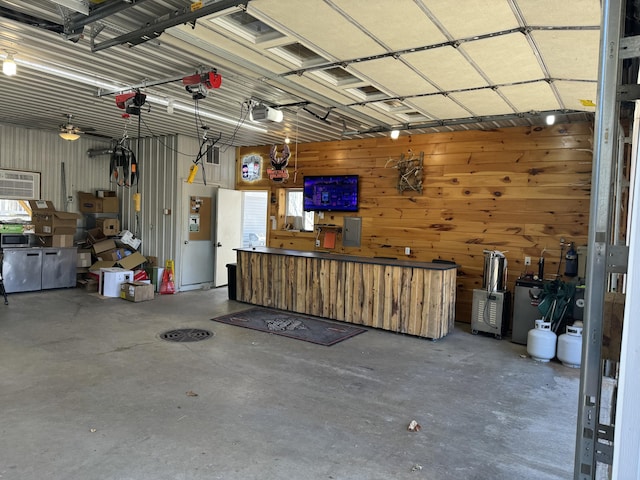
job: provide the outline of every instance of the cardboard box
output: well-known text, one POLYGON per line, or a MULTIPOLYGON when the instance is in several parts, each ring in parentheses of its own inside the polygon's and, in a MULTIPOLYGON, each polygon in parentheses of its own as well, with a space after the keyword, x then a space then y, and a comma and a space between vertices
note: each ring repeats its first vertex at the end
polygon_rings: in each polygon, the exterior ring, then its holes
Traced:
POLYGON ((126 256, 124 248, 117 248, 115 249, 109 250, 99 253, 98 258, 103 261, 110 261, 114 262, 114 264, 126 256))
POLYGON ((133 302, 138 302, 152 300, 154 299, 154 290, 153 285, 137 281, 133 281, 121 284, 121 298, 133 302))
POLYGON ((23 233, 24 229, 24 225, 20 224, 0 224, 0 233, 23 233))
POLYGON ((35 233, 49 235, 75 235, 77 227, 77 221, 80 217, 79 214, 67 212, 57 212, 52 202, 40 200, 30 200, 29 203, 32 210, 32 216, 34 223, 35 233))
POLYGON ((137 251, 141 243, 141 239, 135 238, 133 234, 129 230, 125 230, 121 232, 121 236, 120 240, 123 244, 128 246, 137 251))
POLYGON ((116 191, 106 190, 96 190, 96 197, 100 198, 113 197, 117 197, 117 195, 116 191))
POLYGON ((98 281, 92 278, 78 278, 77 281, 76 286, 77 288, 81 288, 86 290, 89 292, 97 292, 98 290, 98 281))
POLYGON ((106 239, 107 238, 104 234, 100 228, 94 228, 87 231, 86 242, 88 245, 92 245, 106 239))
POLYGON ((102 268, 108 268, 113 267, 115 266, 115 262, 111 261, 98 261, 94 263, 89 267, 89 271, 96 274, 99 277, 99 273, 102 268))
POLYGON ((92 254, 90 250, 83 250, 77 250, 77 262, 76 264, 77 268, 83 268, 90 267, 92 263, 92 254))
POLYGON ((92 248, 93 252, 96 256, 100 256, 101 253, 110 250, 116 249, 116 245, 114 241, 110 239, 106 239, 93 244, 92 248))
POLYGON ((132 281, 133 277, 133 271, 117 267, 100 268, 99 287, 99 293, 104 296, 109 297, 120 297, 120 285, 126 282, 132 281))
POLYGON ((129 270, 133 270, 141 264, 146 262, 146 258, 138 252, 134 252, 129 255, 124 256, 123 258, 118 260, 117 263, 122 267, 129 270))
POLYGON ((39 246, 47 247, 68 248, 74 246, 74 235, 42 235, 37 237, 37 242, 39 246))
POLYGON ((79 208, 82 213, 119 213, 119 202, 117 197, 109 197, 99 198, 90 193, 84 192, 78 192, 79 202, 79 208))
POLYGON ((100 218, 96 220, 96 225, 102 232, 106 237, 112 236, 117 236, 120 232, 120 223, 119 219, 109 218, 100 218))

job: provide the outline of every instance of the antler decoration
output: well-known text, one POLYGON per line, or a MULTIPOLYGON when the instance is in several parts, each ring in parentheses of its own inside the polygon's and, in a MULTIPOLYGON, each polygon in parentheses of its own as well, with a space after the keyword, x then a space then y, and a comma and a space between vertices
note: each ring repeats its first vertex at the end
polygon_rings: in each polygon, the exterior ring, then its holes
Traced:
POLYGON ((277 145, 272 145, 270 152, 271 165, 277 170, 281 170, 287 167, 288 163, 291 153, 288 145, 285 144, 282 151, 282 156, 278 157, 277 145))

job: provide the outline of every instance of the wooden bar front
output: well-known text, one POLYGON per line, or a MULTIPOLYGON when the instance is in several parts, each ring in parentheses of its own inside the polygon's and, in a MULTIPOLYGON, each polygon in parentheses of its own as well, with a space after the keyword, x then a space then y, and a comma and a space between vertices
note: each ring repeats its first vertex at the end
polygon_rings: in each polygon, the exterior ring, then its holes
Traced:
POLYGON ((237 249, 237 300, 247 303, 316 316, 434 339, 444 337, 452 330, 455 319, 456 279, 456 265, 430 263, 289 250, 265 247, 254 247, 237 249))

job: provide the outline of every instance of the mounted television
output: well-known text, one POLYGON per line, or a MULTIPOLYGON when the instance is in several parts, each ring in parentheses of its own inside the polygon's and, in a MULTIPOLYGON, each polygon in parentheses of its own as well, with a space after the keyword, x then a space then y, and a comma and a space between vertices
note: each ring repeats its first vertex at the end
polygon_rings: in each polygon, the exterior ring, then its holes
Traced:
POLYGON ((358 211, 358 175, 335 175, 331 176, 304 176, 304 198, 303 205, 304 211, 318 211, 353 212, 358 211))

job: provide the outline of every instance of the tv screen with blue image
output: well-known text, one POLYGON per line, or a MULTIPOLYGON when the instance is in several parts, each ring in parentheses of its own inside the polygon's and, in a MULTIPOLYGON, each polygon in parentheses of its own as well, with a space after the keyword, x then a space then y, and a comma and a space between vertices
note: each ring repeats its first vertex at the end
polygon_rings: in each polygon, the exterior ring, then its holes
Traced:
POLYGON ((353 212, 358 211, 358 175, 336 175, 332 176, 304 176, 304 211, 320 211, 353 212))

